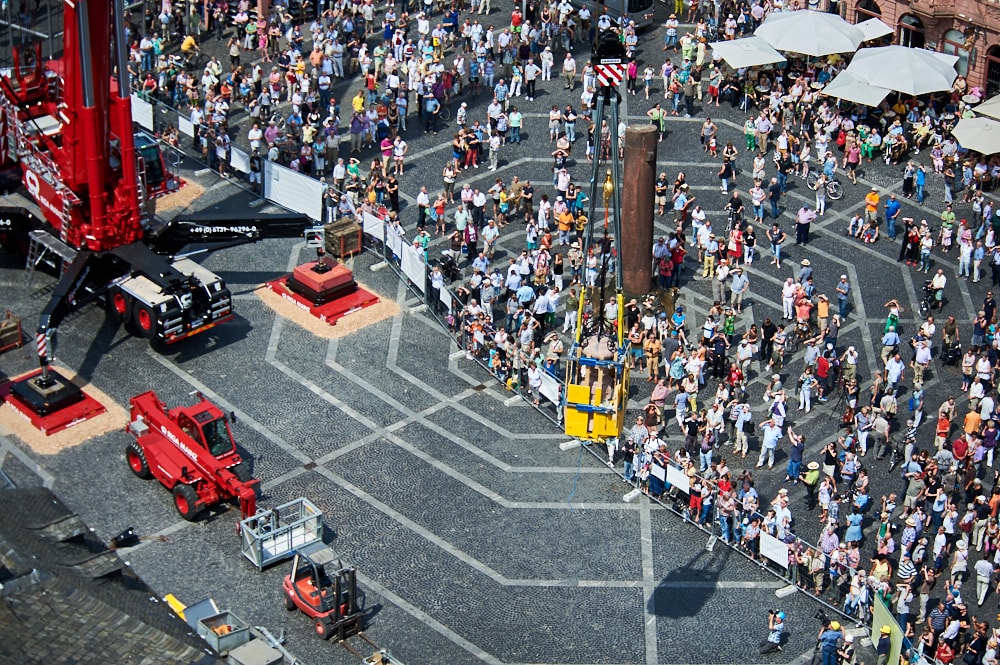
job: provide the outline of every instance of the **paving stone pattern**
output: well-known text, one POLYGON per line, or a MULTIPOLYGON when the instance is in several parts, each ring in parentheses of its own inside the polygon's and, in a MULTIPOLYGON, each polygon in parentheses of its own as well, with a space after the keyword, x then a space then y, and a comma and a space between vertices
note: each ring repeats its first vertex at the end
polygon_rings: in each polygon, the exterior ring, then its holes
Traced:
MULTIPOLYGON (((256 302, 251 290, 265 277, 279 275, 311 254, 293 241, 270 241, 203 256, 203 264, 225 275, 237 296, 237 320, 158 353, 106 324, 98 307, 87 308, 62 325, 57 356, 122 404, 137 393, 154 387, 170 404, 184 402, 195 388, 237 413, 236 434, 263 483, 263 506, 306 495, 325 511, 329 542, 361 571, 370 634, 407 663, 728 663, 791 662, 814 646, 816 605, 801 594, 777 601, 775 577, 720 546, 704 551, 707 535, 646 501, 623 504, 624 484, 591 455, 557 449, 564 436, 528 407, 503 403, 509 395, 471 361, 448 359, 454 348, 436 324, 408 309, 417 303, 389 270, 370 272, 376 258, 368 253, 351 262, 359 278, 383 297, 400 301, 402 314, 342 340, 319 341, 256 302), (783 653, 764 658, 755 651, 766 630, 765 608, 777 605, 789 612, 789 641, 783 653)), ((156 590, 193 602, 208 595, 253 623, 287 631, 288 647, 309 663, 352 661, 344 649, 315 640, 309 620, 281 609, 279 582, 287 564, 259 573, 240 557, 233 510, 189 524, 179 520, 163 487, 133 477, 123 459, 127 435, 116 431, 49 458, 22 454, 4 457, 4 470, 28 485, 32 460, 67 504, 107 539, 128 526, 170 538, 122 554, 156 590)), ((919 276, 894 261, 899 247, 883 240, 871 247, 842 236, 870 183, 899 192, 898 169, 878 163, 862 167, 862 181, 813 226, 813 240, 804 249, 788 243, 780 272, 762 255, 750 270, 752 304, 740 324, 780 317, 778 286, 807 256, 815 267, 818 291, 831 293, 839 273, 847 272, 855 288, 840 345, 855 344, 863 354, 861 374, 867 382, 874 368, 885 300, 894 296, 904 301, 903 335, 912 334, 919 276)), ((460 178, 485 189, 495 177, 522 176, 552 195, 544 115, 551 104, 579 103, 555 81, 543 84, 536 102, 515 101, 527 114, 524 144, 503 148, 498 173, 469 170, 460 178)), ((725 223, 715 174, 719 164, 702 153, 695 137, 702 118, 669 120, 669 135, 659 147, 659 168, 672 176, 684 169, 700 203, 718 225, 725 223)), ((54 278, 40 275, 27 287, 19 259, 0 253, 0 283, 8 306, 31 328, 54 278)), ((436 189, 448 150, 445 140, 427 136, 411 121, 411 163, 402 179, 403 199, 411 202, 422 183, 436 189)), ((986 288, 955 280, 956 257, 936 253, 934 264, 950 271, 944 310, 967 322, 986 288)), ((790 421, 807 436, 807 460, 835 433, 833 400, 807 416, 791 410, 790 421)), ((696 328, 710 303, 710 285, 693 278, 694 264, 684 267, 682 298, 696 328)), ((932 410, 956 384, 956 372, 937 364, 929 374, 927 405, 932 410)), ((212 184, 201 206, 239 211, 248 198, 227 185, 212 184)), ((726 107, 712 110, 722 137, 741 147, 743 116, 726 107)), ((940 212, 940 178, 930 176, 926 207, 904 202, 903 214, 934 220, 940 212)), ((799 534, 815 540, 820 524, 801 507, 802 490, 791 487, 799 534)), ((790 230, 790 213, 813 196, 793 177, 781 223, 790 230)), ((899 485, 883 463, 868 459, 876 496, 899 485)), ((3 355, 4 373, 29 371, 36 363, 28 348, 3 355)), ((524 244, 519 224, 505 230, 496 259, 503 262, 524 244)), ((778 468, 758 474, 762 497, 771 497, 780 485, 785 457, 779 452, 778 468)), ((631 123, 643 123, 651 102, 630 96, 622 111, 631 123)), ((640 58, 660 63, 661 28, 644 37, 640 58)), ((576 181, 586 182, 590 172, 578 141, 571 170, 576 181)), ((633 384, 633 407, 644 405, 649 389, 638 373, 633 384)), ((802 364, 794 359, 782 375, 791 382, 802 364)), ((485 114, 484 96, 469 100, 473 113, 485 114)), ((762 373, 755 373, 751 389, 759 399, 762 373)), ((412 229, 416 211, 408 209, 403 220, 412 229)), ((339 95, 348 99, 351 87, 340 83, 339 95)), ((929 445, 930 430, 921 432, 920 445, 929 445)), ((657 218, 658 233, 673 225, 657 218)))

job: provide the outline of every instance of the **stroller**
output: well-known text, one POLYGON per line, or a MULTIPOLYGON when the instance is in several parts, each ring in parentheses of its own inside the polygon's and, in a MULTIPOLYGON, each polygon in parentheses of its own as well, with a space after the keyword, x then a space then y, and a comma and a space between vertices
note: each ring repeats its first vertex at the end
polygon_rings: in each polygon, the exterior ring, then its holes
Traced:
POLYGON ((942 350, 941 359, 944 364, 948 366, 958 366, 962 357, 962 350, 961 343, 956 340, 942 350))
POLYGON ((449 283, 462 280, 462 274, 454 257, 446 253, 443 256, 438 262, 438 263, 445 278, 449 283))

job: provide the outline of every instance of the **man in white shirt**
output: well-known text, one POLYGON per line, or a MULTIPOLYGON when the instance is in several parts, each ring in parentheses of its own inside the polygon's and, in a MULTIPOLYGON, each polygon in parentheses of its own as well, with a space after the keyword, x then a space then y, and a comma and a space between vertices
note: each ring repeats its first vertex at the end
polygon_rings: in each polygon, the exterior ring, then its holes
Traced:
POLYGON ((792 277, 788 277, 783 285, 781 290, 783 311, 783 318, 787 320, 794 320, 795 316, 794 308, 795 296, 797 287, 792 277))
POLYGON ((567 52, 562 67, 562 71, 565 78, 565 83, 564 88, 570 90, 574 87, 577 74, 577 65, 575 60, 570 52, 567 52))
MULTIPOLYGON (((931 280, 931 287, 933 290, 937 310, 943 308, 943 291, 947 283, 947 279, 943 269, 939 268, 937 272, 931 280)), ((932 307, 934 307, 934 303, 932 303, 932 307)))
POLYGON ((781 429, 771 418, 760 424, 762 445, 760 454, 756 468, 761 468, 767 459, 768 468, 773 468, 775 452, 782 434, 781 429))
POLYGON ((422 186, 416 198, 416 202, 418 207, 418 212, 417 229, 422 230, 426 225, 426 221, 427 213, 430 207, 430 201, 426 186, 422 186))
POLYGON ((248 132, 247 136, 251 149, 259 149, 261 140, 263 136, 263 132, 260 128, 258 123, 254 123, 252 127, 248 132))
POLYGON ((923 376, 931 360, 931 350, 926 341, 921 340, 916 343, 914 359, 912 365, 914 374, 913 378, 913 382, 915 389, 920 389, 923 384, 923 376))
POLYGON ((905 367, 898 352, 887 361, 885 366, 886 370, 886 379, 891 391, 896 392, 899 384, 903 378, 905 367))

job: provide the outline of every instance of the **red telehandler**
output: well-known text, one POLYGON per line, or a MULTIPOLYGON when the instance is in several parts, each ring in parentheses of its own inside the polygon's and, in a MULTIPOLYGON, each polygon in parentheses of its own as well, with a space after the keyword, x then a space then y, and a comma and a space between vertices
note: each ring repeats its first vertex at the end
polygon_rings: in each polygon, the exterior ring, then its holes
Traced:
POLYGON ((226 414, 199 393, 194 405, 169 409, 152 390, 131 398, 130 420, 126 429, 134 438, 126 447, 126 458, 134 474, 143 479, 155 478, 173 493, 174 504, 179 514, 186 520, 193 520, 205 509, 224 501, 238 499, 243 519, 256 514, 257 491, 260 481, 252 477, 249 469, 237 451, 226 414))

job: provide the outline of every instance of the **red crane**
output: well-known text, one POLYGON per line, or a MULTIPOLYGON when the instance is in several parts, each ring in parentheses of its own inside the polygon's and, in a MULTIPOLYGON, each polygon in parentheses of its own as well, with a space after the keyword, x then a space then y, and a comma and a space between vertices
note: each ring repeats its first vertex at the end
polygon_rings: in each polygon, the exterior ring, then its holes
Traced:
MULTIPOLYGON (((232 299, 223 279, 189 259, 173 257, 188 242, 233 245, 269 237, 296 237, 314 225, 311 219, 301 214, 247 216, 243 210, 239 218, 186 216, 152 232, 145 216, 145 199, 165 190, 170 178, 151 183, 134 139, 122 2, 107 0, 64 0, 64 57, 42 62, 40 45, 22 52, 14 50, 12 75, 0 77, 0 168, 20 168, 25 189, 41 211, 39 215, 26 206, 0 206, 0 244, 34 252, 33 247, 43 247, 59 256, 63 273, 39 319, 37 338, 41 375, 15 384, 12 389, 15 406, 42 415, 79 400, 79 391, 48 368, 53 335, 66 314, 94 300, 103 298, 110 313, 136 335, 170 344, 232 318, 232 299)), ((141 153, 161 162, 148 172, 164 173, 161 155, 147 146, 141 153)))

